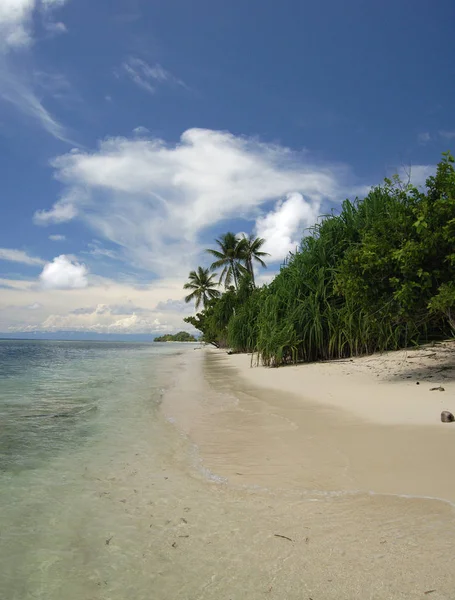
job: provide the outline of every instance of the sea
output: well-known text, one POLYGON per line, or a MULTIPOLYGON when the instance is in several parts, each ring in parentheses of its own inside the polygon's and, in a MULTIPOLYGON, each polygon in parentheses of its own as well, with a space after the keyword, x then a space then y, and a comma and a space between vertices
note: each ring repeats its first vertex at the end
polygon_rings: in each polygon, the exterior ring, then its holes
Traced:
MULTIPOLYGON (((179 355, 188 348, 187 344, 4 340, 0 344, 0 599, 5 600, 32 598, 86 598, 94 596, 85 586, 92 585, 106 587, 105 579, 93 582, 96 558, 89 560, 99 547, 104 551, 111 542, 109 538, 119 521, 118 507, 125 508, 128 499, 121 497, 113 509, 99 501, 129 491, 125 478, 136 468, 128 463, 131 457, 146 456, 148 461, 148 476, 155 477, 158 470, 158 447, 162 453, 165 447, 163 426, 157 427, 157 412, 166 386, 170 385, 179 355)), ((118 570, 124 561, 123 557, 112 565, 118 570)), ((134 532, 129 531, 129 539, 133 542, 134 532)), ((127 589, 129 578, 125 577, 124 584, 127 589)), ((118 590, 118 597, 123 597, 123 591, 118 590)))

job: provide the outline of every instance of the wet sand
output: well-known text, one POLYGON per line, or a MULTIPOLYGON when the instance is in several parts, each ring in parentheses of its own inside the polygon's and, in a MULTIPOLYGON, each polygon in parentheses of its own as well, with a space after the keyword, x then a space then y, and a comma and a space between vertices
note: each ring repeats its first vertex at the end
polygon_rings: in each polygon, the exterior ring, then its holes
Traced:
MULTIPOLYGON (((399 408, 397 415, 374 420, 375 407, 366 419, 362 411, 305 396, 305 378, 299 379, 300 393, 296 393, 296 374, 291 379, 292 392, 283 384, 290 370, 251 369, 248 357, 207 350, 187 354, 185 368, 181 368, 177 383, 164 400, 163 411, 194 448, 195 465, 226 510, 229 527, 223 522, 216 529, 220 544, 226 543, 222 570, 214 569, 215 581, 228 565, 228 578, 210 592, 201 593, 198 598, 352 598, 453 598, 455 587, 453 560, 455 549, 455 482, 451 475, 455 427, 439 425, 439 406, 434 407, 434 420, 424 426, 424 417, 419 414, 416 424, 408 424, 399 408), (223 591, 223 585, 230 586, 232 591, 223 591)), ((389 395, 402 385, 392 382, 382 387, 389 395)), ((356 380, 349 374, 351 390, 355 392, 356 380)), ((376 397, 373 383, 366 400, 376 397)), ((327 390, 331 385, 326 381, 321 386, 327 390)))

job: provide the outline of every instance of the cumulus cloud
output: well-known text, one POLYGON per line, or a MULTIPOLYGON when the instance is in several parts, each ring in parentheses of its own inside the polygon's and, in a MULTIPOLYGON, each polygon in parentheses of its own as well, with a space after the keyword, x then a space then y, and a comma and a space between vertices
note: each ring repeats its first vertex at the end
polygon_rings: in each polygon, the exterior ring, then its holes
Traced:
POLYGON ((150 93, 155 94, 158 84, 167 84, 179 86, 187 88, 186 84, 164 68, 158 63, 153 66, 151 66, 145 61, 136 57, 130 57, 123 62, 120 71, 116 71, 116 75, 124 74, 138 86, 150 93))
POLYGON ((358 193, 350 170, 344 165, 314 163, 307 152, 295 152, 283 146, 265 143, 253 138, 237 136, 225 132, 202 129, 191 129, 184 132, 179 143, 172 145, 153 137, 137 139, 113 138, 101 142, 98 150, 91 152, 71 152, 54 159, 55 176, 66 186, 65 201, 60 200, 51 209, 39 211, 34 220, 41 224, 78 217, 86 222, 99 237, 116 245, 126 261, 160 275, 185 275, 198 259, 204 230, 226 219, 237 218, 254 219, 260 215, 263 204, 296 192, 303 195, 306 203, 292 201, 290 205, 299 210, 299 218, 304 218, 303 213, 316 216, 322 201, 339 201, 348 195, 358 193), (312 212, 306 205, 315 207, 312 212))
POLYGON ((0 248, 0 260, 6 261, 15 262, 28 265, 44 265, 45 261, 40 258, 31 256, 25 252, 21 250, 4 248, 0 248))
POLYGON ((258 237, 263 237, 266 241, 262 249, 269 253, 272 261, 282 260, 290 251, 294 251, 300 243, 304 229, 314 224, 320 214, 320 202, 316 201, 310 202, 306 201, 300 193, 292 193, 287 195, 285 199, 278 201, 272 211, 256 219, 255 231, 258 237))
POLYGON ((88 270, 86 266, 77 262, 72 262, 66 255, 61 255, 45 265, 40 277, 41 286, 45 289, 75 289, 87 287, 88 283, 87 274, 88 276, 88 270))

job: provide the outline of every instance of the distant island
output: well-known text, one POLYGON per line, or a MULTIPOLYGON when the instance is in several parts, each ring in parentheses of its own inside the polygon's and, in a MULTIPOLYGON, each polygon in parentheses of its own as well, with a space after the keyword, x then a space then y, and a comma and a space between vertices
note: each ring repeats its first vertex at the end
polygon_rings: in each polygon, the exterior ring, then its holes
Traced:
POLYGON ((181 331, 175 334, 166 334, 162 336, 154 338, 154 342, 197 342, 197 339, 192 335, 185 331, 181 331))

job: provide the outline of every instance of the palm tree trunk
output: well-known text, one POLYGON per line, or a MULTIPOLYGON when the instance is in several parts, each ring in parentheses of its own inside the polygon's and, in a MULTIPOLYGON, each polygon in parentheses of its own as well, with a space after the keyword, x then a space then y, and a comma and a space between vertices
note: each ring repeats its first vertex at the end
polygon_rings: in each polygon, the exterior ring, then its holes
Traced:
POLYGON ((235 285, 235 289, 238 290, 238 286, 237 273, 236 264, 234 260, 231 260, 230 262, 234 280, 235 285))
POLYGON ((255 282, 253 266, 251 258, 248 258, 246 262, 247 270, 249 273, 251 277, 253 289, 255 286, 255 282))

